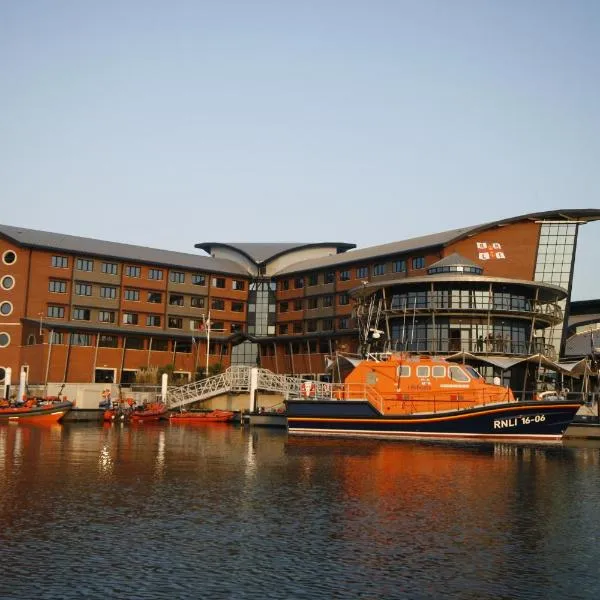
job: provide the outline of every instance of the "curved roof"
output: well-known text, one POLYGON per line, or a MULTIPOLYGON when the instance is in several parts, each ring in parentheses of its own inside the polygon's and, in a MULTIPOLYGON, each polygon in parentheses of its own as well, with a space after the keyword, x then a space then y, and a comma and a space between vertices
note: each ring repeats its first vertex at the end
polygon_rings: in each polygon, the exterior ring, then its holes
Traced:
POLYGON ((0 234, 21 246, 39 248, 85 255, 132 261, 143 263, 187 268, 229 274, 247 274, 246 270, 236 263, 230 260, 208 257, 197 254, 189 254, 121 243, 30 229, 6 225, 0 225, 0 234))
POLYGON ((434 263, 427 268, 428 270, 435 268, 456 266, 473 267, 482 270, 481 266, 473 261, 464 257, 457 253, 452 253, 452 254, 434 263))
POLYGON ((223 248, 236 251, 244 256, 257 265, 261 265, 287 253, 313 248, 326 248, 335 247, 338 253, 343 252, 356 247, 356 244, 336 242, 304 243, 299 242, 279 243, 234 243, 212 242, 195 243, 195 247, 203 250, 212 255, 212 250, 216 248, 223 248))
POLYGON ((526 214, 501 220, 488 222, 478 225, 460 228, 439 233, 421 236, 404 240, 350 251, 343 254, 303 261, 289 266, 279 271, 276 275, 285 275, 312 269, 325 268, 331 266, 370 260, 435 247, 444 247, 493 227, 500 227, 524 220, 535 221, 547 220, 588 222, 600 219, 600 209, 564 209, 526 214))
POLYGON ((437 284, 445 282, 452 283, 496 283, 508 285, 516 285, 540 290, 548 292, 548 296, 539 298, 544 301, 554 301, 563 299, 567 297, 568 293, 564 288, 549 283, 526 280, 511 279, 476 275, 459 275, 452 273, 453 274, 431 275, 415 277, 405 277, 368 283, 364 283, 363 285, 352 289, 349 293, 353 296, 367 296, 381 289, 396 286, 409 286, 418 284, 435 282, 437 284))

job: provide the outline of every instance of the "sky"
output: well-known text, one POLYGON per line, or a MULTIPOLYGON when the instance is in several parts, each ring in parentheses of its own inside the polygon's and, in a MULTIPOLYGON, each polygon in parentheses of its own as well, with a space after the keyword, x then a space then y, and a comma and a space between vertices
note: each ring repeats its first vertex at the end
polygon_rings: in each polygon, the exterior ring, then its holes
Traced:
MULTIPOLYGON (((0 223, 193 253, 197 242, 349 242, 364 247, 544 210, 600 207, 600 1, 591 0, 165 0, 0 0, 0 223)), ((600 298, 597 242, 600 222, 581 227, 572 299, 600 298)))

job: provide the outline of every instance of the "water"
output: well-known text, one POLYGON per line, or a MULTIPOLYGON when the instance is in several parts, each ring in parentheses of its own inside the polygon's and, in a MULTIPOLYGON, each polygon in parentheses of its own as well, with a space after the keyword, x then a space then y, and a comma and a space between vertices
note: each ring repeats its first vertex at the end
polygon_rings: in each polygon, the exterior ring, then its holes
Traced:
POLYGON ((161 424, 95 426, 77 424, 52 427, 0 426, 0 598, 54 599, 73 598, 279 598, 284 599, 332 598, 589 599, 600 598, 600 449, 592 444, 571 447, 492 444, 460 444, 288 438, 286 431, 223 425, 181 426, 161 424))

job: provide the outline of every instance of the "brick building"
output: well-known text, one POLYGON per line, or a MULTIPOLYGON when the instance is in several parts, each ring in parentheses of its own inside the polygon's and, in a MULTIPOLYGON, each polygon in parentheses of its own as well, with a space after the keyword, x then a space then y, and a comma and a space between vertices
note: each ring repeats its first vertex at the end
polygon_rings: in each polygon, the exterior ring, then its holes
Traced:
POLYGON ((338 350, 352 352, 360 348, 355 305, 367 292, 387 290, 397 323, 390 341, 405 343, 407 315, 420 342, 406 349, 418 352, 492 354, 491 346, 477 343, 481 335, 502 335, 503 345, 495 347, 497 357, 526 355, 536 350, 556 361, 564 345, 579 225, 600 219, 600 210, 566 210, 530 214, 362 249, 348 243, 196 243, 207 255, 182 253, 0 225, 0 383, 9 366, 14 374, 25 368, 30 384, 57 382, 108 382, 128 384, 144 367, 172 365, 176 376, 186 381, 208 365, 257 364, 279 373, 325 375, 327 356, 338 350), (434 327, 424 321, 433 317, 434 327))

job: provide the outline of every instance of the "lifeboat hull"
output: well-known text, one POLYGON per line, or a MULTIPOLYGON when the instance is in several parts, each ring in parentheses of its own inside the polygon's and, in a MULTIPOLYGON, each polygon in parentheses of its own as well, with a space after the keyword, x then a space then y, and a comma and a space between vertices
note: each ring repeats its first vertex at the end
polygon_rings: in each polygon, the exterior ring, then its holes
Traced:
POLYGON ((216 411, 201 413, 188 412, 180 413, 170 413, 170 421, 177 423, 215 423, 230 422, 234 420, 235 413, 231 411, 214 410, 216 411))
POLYGON ((288 433, 293 434, 383 438, 444 439, 470 439, 516 441, 559 441, 582 404, 570 401, 554 401, 548 402, 534 401, 499 403, 445 412, 398 415, 382 415, 368 401, 356 400, 287 400, 288 433))
POLYGON ((51 424, 59 422, 72 407, 72 402, 59 402, 61 403, 43 404, 38 406, 20 407, 6 407, 0 408, 0 423, 21 423, 44 424, 51 424))

